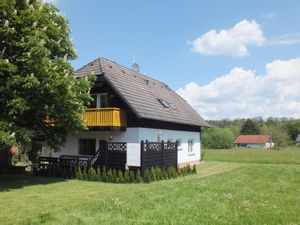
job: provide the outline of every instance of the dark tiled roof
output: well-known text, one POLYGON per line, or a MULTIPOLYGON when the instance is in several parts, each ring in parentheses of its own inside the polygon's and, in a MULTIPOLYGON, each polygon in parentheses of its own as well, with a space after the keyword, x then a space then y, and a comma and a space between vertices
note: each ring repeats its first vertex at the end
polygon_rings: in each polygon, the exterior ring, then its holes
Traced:
POLYGON ((97 58, 97 59, 76 71, 74 76, 85 76, 91 74, 103 74, 106 79, 111 85, 120 95, 129 106, 137 115, 140 118, 150 119, 171 122, 205 127, 209 127, 209 125, 190 105, 175 92, 168 87, 168 86, 161 82, 122 66, 109 60, 102 58, 97 58), (170 103, 175 104, 173 109, 164 107, 158 99, 161 99, 170 103))
POLYGON ((268 135, 239 135, 235 141, 235 144, 264 144, 269 142, 270 140, 270 136, 268 135))

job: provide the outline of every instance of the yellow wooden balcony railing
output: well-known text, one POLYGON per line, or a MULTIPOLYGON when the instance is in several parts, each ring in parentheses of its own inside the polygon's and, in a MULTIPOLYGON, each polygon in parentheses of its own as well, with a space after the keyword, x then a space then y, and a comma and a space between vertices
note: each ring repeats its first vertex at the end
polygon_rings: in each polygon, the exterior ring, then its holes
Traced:
POLYGON ((127 125, 126 111, 123 110, 119 108, 94 108, 90 109, 86 109, 86 111, 83 115, 83 120, 86 126, 91 127, 126 127, 127 125))

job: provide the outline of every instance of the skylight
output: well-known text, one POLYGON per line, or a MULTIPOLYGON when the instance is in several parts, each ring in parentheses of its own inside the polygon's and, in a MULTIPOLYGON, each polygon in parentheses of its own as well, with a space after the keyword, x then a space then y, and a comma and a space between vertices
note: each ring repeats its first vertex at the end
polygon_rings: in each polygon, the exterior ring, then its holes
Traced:
POLYGON ((159 99, 157 100, 166 108, 173 110, 177 110, 176 104, 171 102, 165 101, 167 100, 159 99))

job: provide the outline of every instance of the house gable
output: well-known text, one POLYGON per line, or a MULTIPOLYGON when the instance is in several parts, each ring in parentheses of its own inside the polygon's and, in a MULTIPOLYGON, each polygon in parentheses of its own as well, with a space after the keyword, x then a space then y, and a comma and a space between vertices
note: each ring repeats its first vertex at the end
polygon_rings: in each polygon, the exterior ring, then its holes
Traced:
POLYGON ((163 83, 129 69, 103 58, 99 58, 76 71, 75 76, 85 76, 91 74, 102 75, 109 85, 127 106, 130 111, 134 114, 132 121, 136 123, 141 123, 135 125, 140 125, 144 122, 159 121, 168 124, 176 124, 189 127, 201 127, 209 127, 208 123, 184 100, 176 93, 163 83), (166 104, 162 104, 163 100, 166 104))

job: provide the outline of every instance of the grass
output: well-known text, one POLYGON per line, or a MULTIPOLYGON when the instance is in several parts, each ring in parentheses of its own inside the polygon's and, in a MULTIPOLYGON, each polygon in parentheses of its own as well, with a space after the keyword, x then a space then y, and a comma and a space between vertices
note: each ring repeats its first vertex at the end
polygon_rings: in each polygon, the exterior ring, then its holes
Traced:
POLYGON ((255 149, 233 149, 227 150, 229 149, 217 150, 206 150, 205 155, 205 159, 209 161, 235 162, 250 163, 283 164, 300 164, 300 148, 282 148, 284 149, 277 150, 255 149))
MULTIPOLYGON (((218 158, 214 156, 214 161, 210 161, 200 164, 197 168, 199 173, 190 176, 147 184, 114 184, 35 177, 23 175, 16 176, 0 175, 0 224, 102 224, 233 224, 300 224, 300 165, 296 164, 262 164, 255 162, 250 163, 230 162, 216 162, 223 159, 223 154, 218 158)), ((210 152, 206 156, 211 159, 210 152)), ((275 163, 279 160, 274 156, 275 163)), ((297 153, 294 157, 298 157, 297 153)))

